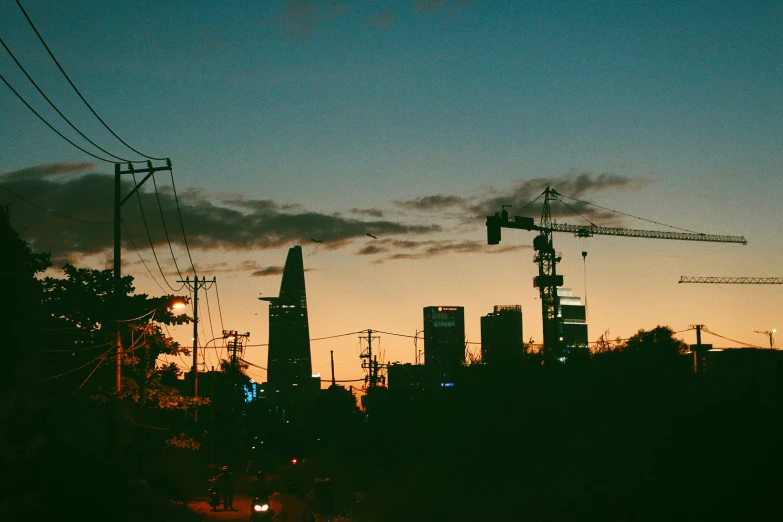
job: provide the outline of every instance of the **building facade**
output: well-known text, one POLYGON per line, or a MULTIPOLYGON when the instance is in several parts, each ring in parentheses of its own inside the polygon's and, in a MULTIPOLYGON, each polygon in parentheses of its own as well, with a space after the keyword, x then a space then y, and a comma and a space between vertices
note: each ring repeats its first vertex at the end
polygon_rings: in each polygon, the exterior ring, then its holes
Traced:
POLYGON ((582 303, 581 297, 573 296, 572 290, 568 288, 558 288, 559 305, 557 311, 557 329, 561 347, 566 356, 572 349, 588 349, 588 329, 586 319, 586 307, 582 303))
POLYGON ((465 358, 465 343, 464 308, 457 306, 432 306, 423 308, 424 322, 424 349, 425 365, 436 366, 443 368, 451 368, 463 365, 465 358))
POLYGON ((489 365, 503 364, 518 361, 523 352, 523 340, 522 311, 520 305, 500 305, 494 307, 493 312, 481 317, 481 345, 482 363, 489 365))
POLYGON ((304 273, 302 250, 299 245, 289 249, 283 273, 279 297, 263 297, 259 299, 269 302, 268 382, 270 386, 280 389, 296 387, 311 387, 313 382, 309 334, 309 328, 304 273))

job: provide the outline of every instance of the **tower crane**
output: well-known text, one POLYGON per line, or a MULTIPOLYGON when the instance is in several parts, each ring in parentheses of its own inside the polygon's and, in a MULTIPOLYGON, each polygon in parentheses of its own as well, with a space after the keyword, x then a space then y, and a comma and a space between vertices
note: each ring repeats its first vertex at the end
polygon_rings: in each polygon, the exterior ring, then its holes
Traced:
POLYGON ((512 228, 539 232, 532 242, 535 253, 534 261, 538 266, 538 275, 534 277, 534 287, 539 288, 542 310, 544 355, 549 359, 559 358, 562 351, 556 318, 559 302, 557 288, 563 285, 563 276, 557 274, 557 265, 562 259, 561 254, 555 251, 552 240, 553 232, 569 232, 578 237, 590 237, 594 235, 606 235, 628 237, 698 241, 747 244, 747 240, 742 236, 714 235, 692 232, 674 232, 603 227, 592 224, 588 226, 552 223, 550 202, 563 195, 548 186, 537 198, 545 196, 540 220, 537 225, 532 217, 510 216, 506 208, 511 205, 502 205, 501 212, 487 217, 486 223, 488 244, 492 245, 499 244, 501 240, 501 228, 512 228))

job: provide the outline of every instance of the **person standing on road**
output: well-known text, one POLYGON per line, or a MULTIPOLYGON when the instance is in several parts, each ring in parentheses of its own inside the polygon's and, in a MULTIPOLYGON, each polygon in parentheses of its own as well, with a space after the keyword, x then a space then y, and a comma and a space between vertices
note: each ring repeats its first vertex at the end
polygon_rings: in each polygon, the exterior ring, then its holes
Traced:
POLYGON ((314 517, 307 502, 304 500, 304 496, 300 488, 294 484, 290 484, 288 489, 285 494, 282 494, 280 500, 282 507, 278 520, 281 522, 314 522, 314 517))
POLYGON ((259 499, 268 501, 270 492, 269 487, 266 480, 266 475, 260 470, 257 475, 256 481, 253 485, 250 490, 250 496, 254 498, 259 498, 259 499))
POLYGON ((218 477, 218 483, 223 495, 224 510, 234 510, 233 502, 234 492, 234 478, 228 467, 229 466, 222 466, 220 475, 218 477))

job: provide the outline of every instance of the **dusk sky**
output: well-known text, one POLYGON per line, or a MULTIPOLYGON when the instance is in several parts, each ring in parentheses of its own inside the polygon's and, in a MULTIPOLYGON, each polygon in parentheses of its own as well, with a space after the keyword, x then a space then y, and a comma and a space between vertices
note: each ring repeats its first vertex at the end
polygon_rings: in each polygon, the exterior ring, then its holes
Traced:
MULTIPOLYGON (((730 339, 767 346, 769 339, 753 330, 783 329, 783 285, 678 285, 680 275, 782 277, 781 201, 783 194, 783 3, 779 1, 573 1, 551 2, 419 0, 396 1, 67 1, 25 0, 25 9, 67 73, 101 117, 128 143, 149 156, 171 158, 187 238, 199 276, 217 277, 224 328, 251 333, 250 345, 268 342, 268 304, 257 297, 277 295, 288 247, 303 246, 312 338, 370 329, 413 336, 422 326, 423 306, 464 305, 467 340, 480 341, 480 318, 496 305, 517 304, 523 307, 524 338, 542 341, 540 300, 534 287, 533 232, 504 229, 501 245, 486 245, 485 216, 510 203, 512 214, 550 185, 560 193, 659 223, 651 223, 568 201, 583 217, 555 202, 552 213, 558 222, 677 231, 665 225, 711 234, 744 235, 747 245, 596 236, 585 241, 560 232, 553 237, 566 287, 587 300, 590 341, 608 330, 614 339, 665 324, 678 332, 697 322, 730 339)), ((0 84, 0 185, 50 210, 82 220, 111 221, 114 166, 80 152, 47 128, 4 84, 0 84)), ((0 1, 0 37, 59 109, 92 140, 119 157, 143 160, 112 137, 73 93, 13 0, 0 1)), ((46 213, 0 188, 0 204, 12 204, 11 222, 36 251, 51 252, 57 266, 68 260, 85 268, 111 268, 111 224, 81 223, 46 213)), ((159 296, 166 288, 147 241, 136 199, 122 207, 125 224, 157 282, 150 277, 130 243, 123 243, 123 272, 135 276, 137 291, 159 296)), ((312 342, 313 370, 329 377, 329 350, 334 350, 338 380, 361 378, 358 335, 312 342)), ((98 156, 107 157, 77 135, 40 96, 4 49, 0 49, 0 74, 59 131, 98 156)), ((141 194, 155 249, 170 284, 179 287, 151 180, 141 194)), ((182 275, 191 275, 168 173, 155 175, 165 221, 182 275)), ((388 361, 413 362, 414 340, 381 333, 380 347, 388 361)), ((216 292, 209 290, 210 328, 205 301, 200 301, 201 344, 221 333, 216 292)), ((245 359, 266 367, 266 346, 250 346, 245 359)), ((181 327, 171 331, 182 344, 190 345, 190 329, 181 327)), ((702 341, 725 347, 737 344, 705 334, 702 341)), ((250 375, 264 381, 266 372, 251 367, 250 375)), ((686 342, 695 343, 694 332, 681 333, 686 342)))

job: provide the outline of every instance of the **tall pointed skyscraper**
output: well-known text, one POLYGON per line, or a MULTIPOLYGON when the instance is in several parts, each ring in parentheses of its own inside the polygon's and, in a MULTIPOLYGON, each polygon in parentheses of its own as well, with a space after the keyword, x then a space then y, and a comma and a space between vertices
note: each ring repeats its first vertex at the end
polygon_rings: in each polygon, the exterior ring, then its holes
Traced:
POLYGON ((289 251, 284 268, 279 297, 265 297, 261 299, 269 302, 268 384, 280 389, 285 389, 296 386, 309 386, 312 382, 312 371, 303 259, 301 246, 293 246, 289 251))

